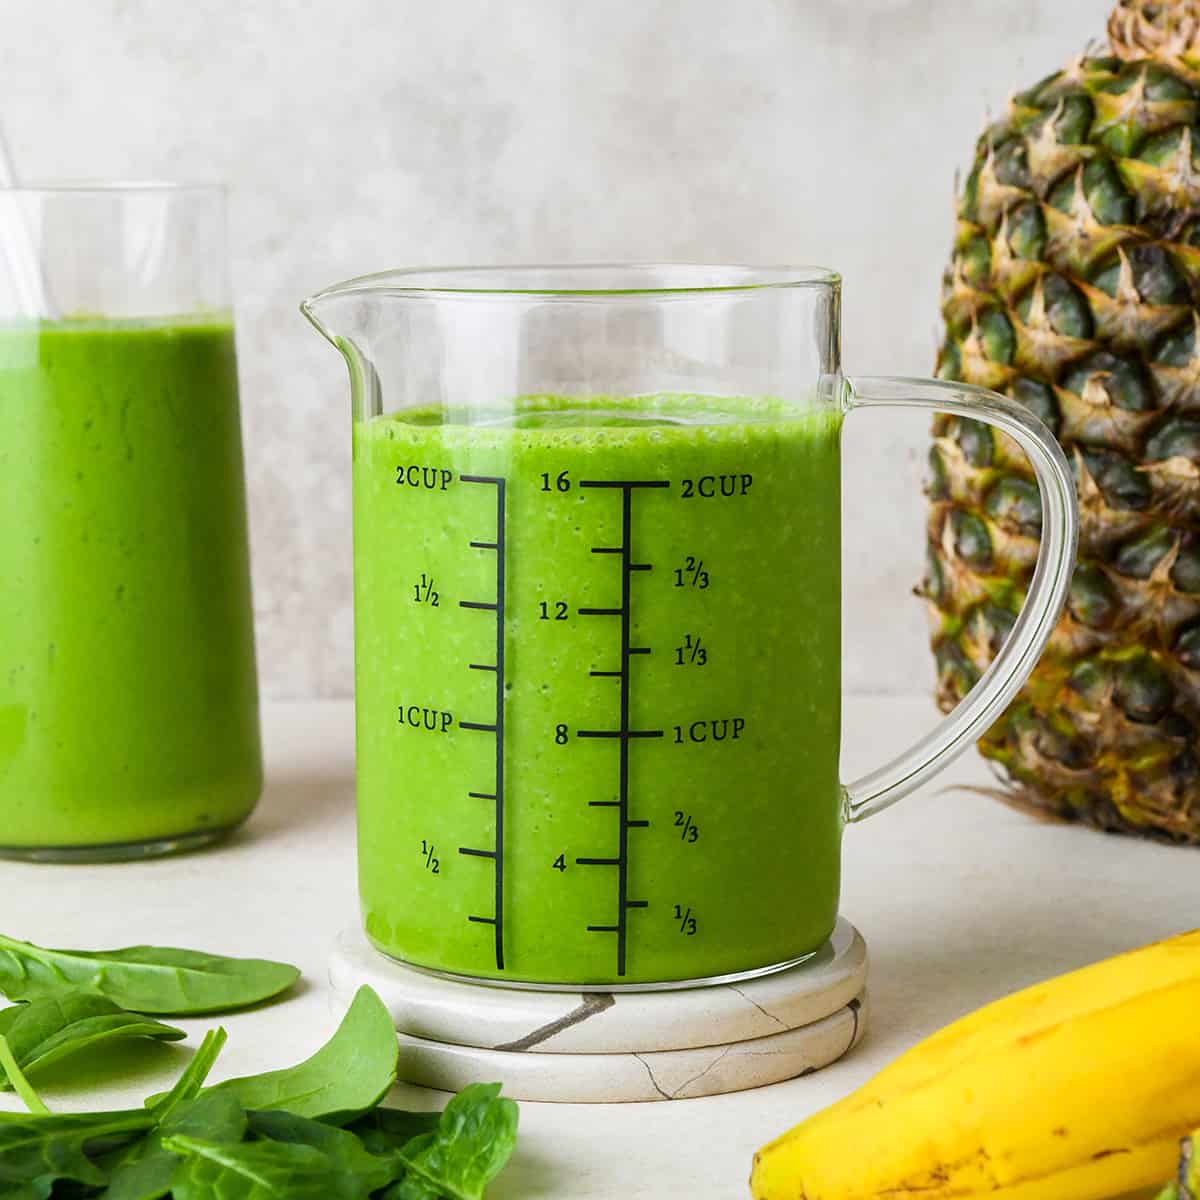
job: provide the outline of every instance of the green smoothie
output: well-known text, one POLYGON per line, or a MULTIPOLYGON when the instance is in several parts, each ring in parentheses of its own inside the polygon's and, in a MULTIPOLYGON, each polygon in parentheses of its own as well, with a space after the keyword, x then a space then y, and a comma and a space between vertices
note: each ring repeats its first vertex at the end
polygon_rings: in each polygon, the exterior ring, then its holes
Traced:
POLYGON ((229 828, 245 818, 259 797, 261 774, 234 334, 228 322, 71 321, 0 329, 0 687, 0 853, 94 852, 88 848, 195 841, 229 828))
POLYGON ((666 395, 619 400, 525 399, 512 415, 469 425, 443 424, 434 410, 394 414, 356 425, 354 485, 360 887, 368 936, 384 952, 419 965, 470 975, 546 983, 632 983, 705 978, 787 962, 816 949, 832 931, 838 902, 842 804, 838 773, 840 706, 840 417, 765 401, 666 395))

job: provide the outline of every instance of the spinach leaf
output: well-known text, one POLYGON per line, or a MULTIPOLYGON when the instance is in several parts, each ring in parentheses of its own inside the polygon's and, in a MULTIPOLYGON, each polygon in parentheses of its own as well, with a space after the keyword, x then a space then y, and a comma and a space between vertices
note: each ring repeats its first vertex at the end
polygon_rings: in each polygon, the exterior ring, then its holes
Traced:
POLYGON ((155 1124, 156 1118, 149 1109, 102 1113, 33 1115, 0 1114, 0 1195, 6 1195, 5 1184, 44 1187, 43 1195, 48 1195, 57 1180, 70 1180, 94 1186, 103 1186, 107 1175, 88 1155, 132 1141, 155 1124))
POLYGON ((368 1151, 374 1154, 384 1154, 401 1149, 417 1136, 436 1129, 441 1115, 437 1112, 411 1112, 383 1107, 379 1107, 358 1118, 345 1127, 359 1138, 368 1151))
POLYGON ((123 1111, 77 1114, 13 1114, 0 1112, 0 1195, 7 1195, 6 1185, 14 1185, 14 1195, 49 1196, 55 1182, 63 1180, 100 1188, 107 1182, 107 1171, 94 1159, 137 1140, 198 1093, 224 1041, 224 1030, 211 1031, 172 1089, 155 1106, 123 1111))
POLYGON ((519 1110, 514 1102, 499 1096, 500 1084, 473 1084, 464 1089, 450 1101, 441 1116, 436 1130, 414 1139, 398 1154, 406 1169, 406 1175, 383 1193, 385 1200, 441 1200, 444 1196, 457 1200, 480 1200, 486 1186, 506 1164, 515 1146, 519 1110))
POLYGON ((43 948, 0 935, 0 992, 12 1000, 32 1000, 79 988, 103 995, 122 1008, 134 1012, 166 1014, 195 1014, 240 1008, 277 995, 293 985, 300 974, 294 966, 265 960, 228 958, 185 949, 139 946, 97 952, 43 948))
POLYGON ((232 1092, 247 1110, 286 1110, 297 1115, 340 1125, 373 1108, 387 1092, 395 1080, 399 1049, 395 1027, 389 1012, 372 988, 360 988, 339 1028, 328 1042, 307 1060, 289 1068, 224 1081, 210 1090, 232 1092))
POLYGON ((163 1148, 163 1138, 176 1134, 201 1138, 218 1144, 237 1144, 246 1135, 247 1116, 234 1096, 222 1093, 210 1093, 182 1104, 143 1139, 125 1148, 108 1164, 109 1183, 104 1200, 159 1200, 170 1193, 173 1177, 180 1163, 178 1155, 163 1148))
MULTIPOLYGON (((86 992, 69 992, 0 1010, 0 1034, 6 1037, 17 1063, 26 1074, 84 1049, 121 1038, 147 1037, 167 1041, 178 1040, 187 1036, 183 1031, 136 1013, 128 1013, 103 996, 86 992)), ((11 1087, 11 1081, 0 1071, 0 1089, 11 1087)))
POLYGON ((154 1112, 159 1121, 164 1121, 181 1105, 197 1097, 200 1093, 204 1083, 227 1039, 227 1034, 223 1026, 207 1032, 195 1054, 184 1069, 173 1087, 167 1092, 146 1100, 146 1107, 154 1112))
POLYGON ((27 1110, 36 1115, 44 1115, 50 1112, 26 1078, 5 1036, 0 1033, 0 1066, 27 1110))
POLYGON ((305 1144, 265 1141, 226 1146, 183 1135, 174 1135, 164 1139, 164 1148, 183 1157, 171 1183, 173 1200, 276 1200, 365 1200, 369 1194, 366 1182, 338 1165, 319 1149, 305 1144))
POLYGON ((382 1188, 399 1176, 404 1168, 393 1153, 378 1156, 368 1151, 358 1137, 344 1129, 282 1111, 265 1111, 248 1113, 249 1130, 256 1138, 311 1146, 321 1151, 338 1167, 352 1172, 366 1183, 369 1193, 382 1188))

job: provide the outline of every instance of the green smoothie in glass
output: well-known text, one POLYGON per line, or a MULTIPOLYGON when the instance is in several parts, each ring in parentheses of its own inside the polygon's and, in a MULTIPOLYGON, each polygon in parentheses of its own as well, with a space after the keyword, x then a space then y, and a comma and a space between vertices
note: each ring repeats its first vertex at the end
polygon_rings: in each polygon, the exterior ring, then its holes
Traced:
POLYGON ((819 948, 835 924, 843 811, 838 775, 840 690, 839 413, 792 408, 771 400, 659 395, 611 400, 533 397, 468 424, 444 423, 438 409, 405 410, 355 423, 354 488, 360 883, 367 932, 377 948, 412 963, 467 975, 546 983, 638 982, 701 979, 787 962, 819 948))
POLYGON ((0 327, 0 707, 0 853, 71 858, 73 848, 95 857, 173 848, 205 840, 243 821, 259 797, 261 771, 234 333, 226 319, 60 320, 0 327))

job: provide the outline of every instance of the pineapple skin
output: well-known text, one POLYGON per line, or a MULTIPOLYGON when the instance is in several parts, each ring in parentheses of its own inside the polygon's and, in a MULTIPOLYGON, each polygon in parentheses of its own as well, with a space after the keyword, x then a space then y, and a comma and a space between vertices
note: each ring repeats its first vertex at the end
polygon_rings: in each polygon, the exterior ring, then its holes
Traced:
MULTIPOLYGON (((980 750, 1007 774, 1016 803, 1104 828, 1200 844, 1200 59, 1082 58, 1011 100, 1007 114, 984 132, 958 204, 953 259, 944 276, 939 376, 1005 391, 1040 416, 1058 437, 1076 475, 1081 519, 1079 558, 1066 610, 1036 671, 1006 714, 980 741, 980 750)), ((1022 603, 1036 557, 1042 512, 1032 473, 1014 442, 980 423, 940 416, 930 454, 927 571, 920 592, 928 603, 938 675, 937 700, 945 711, 961 700, 996 654, 1022 603)))

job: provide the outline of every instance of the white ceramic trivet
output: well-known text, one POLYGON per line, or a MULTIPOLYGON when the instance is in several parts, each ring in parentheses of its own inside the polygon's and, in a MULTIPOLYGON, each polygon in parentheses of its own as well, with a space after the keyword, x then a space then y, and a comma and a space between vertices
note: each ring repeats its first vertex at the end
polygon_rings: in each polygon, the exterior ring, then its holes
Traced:
POLYGON ((400 1032, 430 1042, 511 1052, 531 1051, 557 1055, 659 1052, 726 1045, 809 1027, 843 1008, 865 988, 867 959, 865 943, 855 928, 842 917, 827 945, 799 966, 752 980, 670 991, 620 992, 535 991, 461 982, 432 975, 391 960, 374 949, 358 929, 342 933, 331 960, 329 979, 343 1008, 362 984, 371 985, 389 1008, 400 1032))
POLYGON ((474 1081, 501 1081, 505 1093, 514 1099, 557 1102, 630 1102, 697 1098, 758 1087, 810 1073, 837 1060, 855 1045, 864 1032, 867 1012, 865 991, 828 1017, 793 1030, 725 1045, 645 1053, 545 1054, 492 1050, 445 1044, 400 1034, 399 1078, 412 1083, 454 1092, 474 1081))
POLYGON ((866 947, 855 927, 840 918, 832 938, 819 952, 797 967, 748 981, 666 991, 619 992, 531 990, 447 979, 383 957, 357 929, 341 934, 330 963, 334 1002, 343 1010, 359 987, 368 983, 381 996, 396 1022, 401 1048, 399 1075, 403 1081, 453 1091, 474 1080, 499 1081, 513 1098, 544 1101, 611 1102, 691 1098, 751 1088, 809 1073, 838 1059, 857 1043, 865 1028, 866 947))

